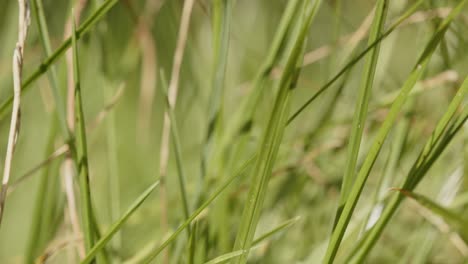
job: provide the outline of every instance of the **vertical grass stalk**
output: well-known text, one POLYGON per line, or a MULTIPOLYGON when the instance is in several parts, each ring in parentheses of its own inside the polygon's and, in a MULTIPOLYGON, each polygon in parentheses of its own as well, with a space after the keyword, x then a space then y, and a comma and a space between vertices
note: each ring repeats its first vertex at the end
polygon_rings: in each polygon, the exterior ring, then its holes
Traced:
POLYGON ((412 72, 404 84, 398 96, 393 103, 385 120, 379 130, 361 168, 347 200, 342 213, 332 234, 323 263, 332 263, 335 257, 360 195, 367 179, 380 151, 383 144, 395 121, 409 93, 420 78, 427 67, 434 51, 442 39, 450 23, 461 10, 466 0, 463 0, 451 13, 440 26, 427 45, 417 62, 412 72))
POLYGON ((263 135, 256 164, 252 173, 251 185, 245 207, 242 215, 241 222, 234 247, 234 251, 239 250, 244 250, 242 254, 234 259, 234 263, 246 263, 250 247, 251 247, 257 224, 259 220, 262 207, 271 173, 281 142, 289 110, 289 103, 292 89, 295 87, 299 74, 298 63, 303 61, 299 58, 303 53, 304 43, 310 26, 321 3, 321 1, 306 2, 304 12, 299 12, 298 16, 302 16, 299 31, 294 40, 292 49, 278 84, 279 89, 270 115, 268 123, 263 135))
MULTIPOLYGON (((365 63, 359 93, 352 125, 351 133, 348 145, 348 153, 340 196, 339 204, 336 215, 335 224, 340 215, 348 196, 355 177, 356 167, 361 141, 366 119, 370 97, 377 65, 380 49, 380 44, 377 44, 368 56, 365 63)), ((368 43, 370 45, 380 37, 384 28, 386 17, 389 5, 389 0, 379 0, 377 4, 376 13, 373 21, 368 43)))
POLYGON ((90 250, 94 244, 94 237, 93 218, 91 196, 89 181, 89 169, 88 164, 86 131, 84 115, 80 79, 79 61, 77 41, 77 35, 74 16, 72 14, 72 38, 73 62, 74 74, 73 72, 74 83, 76 114, 77 123, 79 135, 79 140, 81 153, 77 153, 79 158, 78 169, 80 196, 82 210, 83 232, 86 250, 90 250))

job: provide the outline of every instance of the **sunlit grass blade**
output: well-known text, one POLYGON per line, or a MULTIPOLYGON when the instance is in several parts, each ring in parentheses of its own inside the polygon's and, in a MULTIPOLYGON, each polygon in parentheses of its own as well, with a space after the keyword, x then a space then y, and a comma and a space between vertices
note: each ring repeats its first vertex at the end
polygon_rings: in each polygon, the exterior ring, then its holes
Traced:
POLYGON ((424 1, 425 0, 420 0, 410 6, 406 12, 402 15, 378 38, 372 44, 368 46, 360 53, 355 57, 351 59, 348 63, 339 70, 337 74, 332 77, 332 78, 319 88, 317 92, 313 95, 288 118, 288 125, 300 115, 313 101, 329 88, 348 71, 362 59, 364 58, 366 54, 382 41, 396 29, 409 17, 413 14, 424 1))
MULTIPOLYGON (((339 217, 346 201, 355 178, 357 161, 360 148, 363 131, 365 126, 368 108, 370 98, 380 50, 380 46, 378 43, 372 50, 365 62, 358 99, 356 103, 349 142, 348 145, 348 154, 343 177, 343 182, 340 194, 340 198, 336 215, 336 222, 339 217)), ((370 46, 376 41, 381 34, 384 27, 389 5, 389 0, 380 0, 377 4, 376 13, 373 22, 368 42, 370 46)))
POLYGON ((428 198, 420 194, 406 190, 402 189, 394 189, 407 197, 408 197, 414 200, 429 210, 433 213, 439 216, 445 220, 455 231, 460 233, 463 239, 467 242, 468 240, 468 220, 459 215, 451 210, 442 206, 428 198))
POLYGON ((322 1, 314 1, 305 3, 305 11, 298 14, 299 16, 303 16, 297 36, 292 42, 293 44, 292 49, 282 73, 278 86, 279 88, 276 97, 269 119, 268 124, 263 134, 256 164, 252 174, 251 184, 246 203, 243 212, 239 229, 234 247, 234 251, 239 250, 245 250, 241 256, 237 257, 234 261, 237 263, 246 263, 248 255, 253 239, 262 208, 269 180, 279 149, 285 127, 285 123, 289 110, 289 103, 292 89, 295 87, 300 69, 296 68, 299 62, 301 62, 300 57, 303 52, 304 44, 308 30, 322 1))
MULTIPOLYGON (((468 91, 468 77, 464 82, 452 101, 444 115, 438 123, 431 136, 426 143, 417 159, 408 173, 402 188, 406 190, 412 191, 423 178, 432 165, 438 158, 448 145, 453 137, 460 129, 468 117, 468 110, 467 106, 457 119, 453 120, 456 112, 463 99, 468 91), (452 124, 448 125, 452 119, 452 124)), ((373 247, 393 215, 396 211, 404 197, 402 194, 397 194, 390 200, 381 216, 375 225, 370 231, 356 257, 354 262, 361 263, 373 247)), ((462 4, 466 2, 465 0, 462 4)))
MULTIPOLYGON (((170 104, 167 92, 167 81, 165 77, 164 73, 161 69, 161 86, 166 106, 166 112, 169 117, 172 129, 170 130, 173 144, 175 152, 176 161, 176 165, 178 173, 178 179, 181 196, 182 199, 183 211, 185 219, 189 219, 190 212, 186 189, 185 185, 185 173, 182 156, 181 146, 180 142, 178 126, 175 118, 174 111, 170 104)), ((188 235, 190 238, 190 227, 188 227, 188 235)))
POLYGON ((384 171, 380 177, 377 187, 374 192, 372 199, 372 203, 373 207, 369 214, 363 223, 363 231, 367 230, 374 224, 375 218, 380 214, 382 209, 384 206, 384 199, 387 193, 391 183, 395 182, 395 176, 397 169, 409 131, 410 122, 408 117, 406 115, 396 126, 392 140, 392 144, 390 147, 388 158, 384 167, 384 171))
POLYGON ((191 224, 198 215, 203 211, 220 195, 228 188, 233 181, 245 173, 250 166, 255 161, 257 156, 255 155, 246 161, 239 169, 214 191, 212 195, 199 207, 191 214, 189 218, 184 221, 174 232, 153 251, 149 255, 145 257, 143 263, 150 263, 155 258, 169 245, 174 242, 180 233, 191 224))
MULTIPOLYGON (((50 66, 58 60, 72 44, 71 38, 69 38, 63 42, 60 47, 55 50, 48 58, 44 60, 38 68, 27 78, 25 80, 22 85, 22 89, 26 91, 30 88, 32 83, 35 81, 50 68, 50 66)), ((89 18, 85 20, 77 30, 76 38, 79 39, 87 33, 113 6, 119 2, 118 0, 107 0, 92 14, 91 14, 89 18)), ((10 96, 1 104, 0 109, 0 120, 2 120, 7 111, 11 105, 14 96, 10 96)))
POLYGON ((113 224, 107 232, 100 238, 82 261, 81 263, 84 264, 91 263, 94 258, 99 251, 103 249, 116 232, 117 232, 121 229, 123 225, 128 219, 140 206, 159 184, 159 181, 154 183, 139 196, 135 201, 119 219, 115 222, 113 224))
POLYGON ((87 153, 87 146, 86 131, 81 90, 78 49, 77 42, 77 34, 74 21, 75 21, 74 16, 72 16, 73 25, 72 36, 73 62, 74 74, 73 74, 75 90, 76 106, 76 116, 79 132, 79 145, 81 149, 81 152, 79 156, 78 168, 78 172, 80 191, 80 195, 82 211, 83 230, 86 250, 88 250, 92 248, 94 244, 94 236, 93 217, 90 186, 89 183, 89 173, 87 153))
POLYGON ((366 181, 375 162, 383 144, 395 121, 409 93, 422 75, 428 64, 437 46, 442 39, 451 21, 461 12, 466 0, 458 5, 444 21, 429 42, 416 64, 412 72, 404 84, 398 96, 392 105, 386 118, 379 130, 360 170, 349 196, 345 204, 343 211, 333 232, 330 241, 323 263, 332 263, 335 257, 349 222, 366 181))

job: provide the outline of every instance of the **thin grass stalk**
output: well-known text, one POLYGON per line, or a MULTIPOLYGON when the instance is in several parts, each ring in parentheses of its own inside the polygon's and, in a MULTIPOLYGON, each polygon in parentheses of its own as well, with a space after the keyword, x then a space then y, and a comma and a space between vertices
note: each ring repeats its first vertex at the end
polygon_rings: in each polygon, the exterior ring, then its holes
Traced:
POLYGON ((237 113, 227 125, 226 131, 224 131, 225 137, 223 144, 227 145, 237 133, 245 133, 251 125, 255 111, 265 87, 265 83, 268 79, 275 65, 278 61, 287 38, 287 34, 295 17, 294 16, 299 6, 300 0, 290 0, 286 6, 269 50, 265 60, 256 75, 252 85, 252 91, 247 98, 241 105, 240 111, 236 112, 237 113))
MULTIPOLYGON (((174 56, 170 84, 169 82, 168 95, 169 101, 171 108, 175 108, 176 104, 179 85, 180 72, 185 51, 190 23, 194 2, 194 0, 186 0, 183 6, 180 26, 178 34, 178 38, 174 56)), ((168 114, 165 113, 163 121, 159 162, 159 178, 161 181, 160 200, 161 220, 161 230, 163 233, 167 232, 168 226, 168 216, 167 199, 168 201, 166 186, 167 169, 169 158, 171 126, 170 120, 168 114)), ((188 218, 189 213, 188 204, 185 199, 183 202, 183 211, 185 218, 188 218)), ((169 252, 167 251, 164 255, 164 263, 169 263, 169 252)))
POLYGON ((92 262, 99 251, 101 251, 106 245, 114 235, 117 232, 122 228, 123 224, 127 221, 129 217, 133 215, 135 212, 148 197, 160 183, 159 179, 149 187, 142 193, 116 222, 114 222, 107 232, 103 235, 89 251, 87 255, 80 263, 83 264, 87 264, 92 262))
MULTIPOLYGON (((109 174, 108 175, 110 211, 110 217, 111 221, 116 221, 120 214, 120 182, 119 163, 117 141, 115 115, 114 111, 108 112, 108 118, 106 121, 106 133, 107 135, 106 140, 108 151, 107 158, 109 174)), ((119 249, 121 248, 122 242, 121 233, 117 232, 113 240, 116 243, 113 243, 114 248, 119 249)), ((110 98, 110 87, 105 88, 106 98, 110 98)))
MULTIPOLYGON (((71 120, 68 125, 65 116, 65 106, 58 84, 55 68, 52 64, 48 75, 55 101, 57 114, 60 122, 60 127, 65 140, 69 144, 73 144, 72 134, 70 130, 74 127, 71 125, 74 121, 74 113, 71 113, 71 120)), ((65 168, 65 183, 67 186, 66 190, 69 204, 68 205, 72 229, 75 236, 79 236, 81 232, 77 218, 78 215, 74 200, 75 196, 73 187, 71 188, 73 180, 73 166, 71 160, 66 160, 64 164, 65 168)), ((41 38, 42 45, 47 56, 51 56, 52 52, 48 30, 43 8, 41 0, 33 0, 33 7, 36 12, 36 19, 39 26, 39 31, 41 38)), ((84 247, 81 243, 77 243, 79 255, 82 257, 84 256, 84 247)), ((73 87, 73 81, 71 75, 74 73, 70 73, 69 79, 72 83, 73 87)), ((69 152, 67 159, 71 159, 69 152)), ((68 31, 68 35, 70 35, 71 28, 68 31)), ((70 63, 72 63, 70 58, 70 63)))
MULTIPOLYGON (((55 108, 58 118, 61 130, 66 142, 70 141, 71 135, 67 125, 66 120, 65 113, 66 113, 64 101, 58 85, 56 70, 55 66, 51 65, 50 70, 48 76, 54 98, 55 104, 55 108)), ((48 57, 52 55, 52 51, 47 23, 44 10, 42 3, 42 0, 32 0, 32 7, 36 14, 35 18, 38 25, 39 33, 43 48, 46 56, 48 57)))
POLYGON ((74 66, 73 64, 74 71, 73 75, 74 83, 74 88, 76 103, 76 115, 78 127, 81 152, 79 156, 78 171, 79 182, 83 224, 83 234, 85 243, 86 251, 88 251, 94 246, 94 237, 93 218, 90 186, 89 183, 89 170, 88 166, 86 130, 85 123, 81 90, 78 49, 77 42, 77 32, 75 26, 75 20, 73 15, 72 39, 73 57, 74 66))
POLYGON ((18 20, 18 39, 13 54, 13 84, 14 96, 12 113, 5 159, 3 177, 0 195, 0 225, 2 221, 5 207, 5 203, 8 186, 11 174, 11 169, 14 151, 19 134, 20 126, 20 107, 22 84, 23 63, 25 43, 27 35, 30 19, 29 15, 30 13, 28 4, 26 0, 18 0, 19 9, 18 20))
MULTIPOLYGON (((380 49, 380 43, 372 49, 365 62, 362 79, 353 119, 351 133, 348 145, 348 154, 345 166, 345 170, 343 178, 343 182, 340 194, 339 204, 337 209, 335 221, 339 218, 355 178, 357 161, 361 143, 362 136, 365 125, 370 97, 377 65, 380 49)), ((383 31, 389 6, 389 0, 380 0, 377 4, 376 13, 373 21, 368 44, 370 45, 377 40, 383 31)))
POLYGON ((230 37, 230 32, 232 1, 228 0, 213 0, 213 16, 212 20, 213 30, 213 56, 214 58, 212 78, 212 86, 209 99, 208 122, 208 126, 205 140, 201 166, 203 177, 206 173, 207 159, 209 159, 214 133, 221 128, 223 98, 225 82, 225 76, 227 65, 230 37))
POLYGON ((466 1, 464 0, 451 13, 444 21, 430 40, 408 79, 406 81, 398 96, 392 105, 388 114, 384 122, 380 128, 374 141, 359 172, 358 176, 344 207, 342 214, 339 219, 335 229, 331 237, 327 251, 323 261, 325 263, 332 263, 336 255, 342 239, 352 215, 365 183, 375 162, 383 144, 395 121, 409 93, 420 78, 429 63, 431 57, 451 22, 460 11, 466 1))
MULTIPOLYGON (((184 168, 182 155, 181 146, 177 123, 175 117, 174 110, 171 105, 169 100, 167 88, 167 82, 163 71, 161 71, 161 87, 165 101, 166 110, 165 112, 169 117, 171 128, 170 130, 175 153, 176 160, 176 164, 178 175, 179 190, 181 195, 182 202, 184 215, 185 219, 189 218, 190 214, 190 210, 186 188, 185 179, 185 172, 184 168)), ((188 227, 188 238, 191 234, 190 227, 188 227)))
POLYGON ((299 75, 298 63, 303 52, 304 43, 310 26, 322 1, 308 2, 305 6, 305 12, 301 14, 303 20, 298 32, 289 57, 283 71, 282 76, 278 85, 279 89, 276 96, 275 102, 270 115, 268 124, 263 134, 257 161, 254 169, 252 173, 251 185, 246 203, 241 220, 241 222, 234 247, 234 250, 244 250, 242 255, 234 259, 234 263, 246 263, 250 247, 251 247, 266 192, 267 186, 276 157, 277 156, 285 127, 285 123, 289 108, 289 101, 292 89, 294 89, 299 75))
MULTIPOLYGON (((43 225, 43 213, 45 208, 52 205, 46 203, 45 197, 49 191, 48 178, 48 174, 50 173, 50 167, 45 167, 39 180, 39 185, 37 189, 33 214, 31 227, 29 231, 30 236, 29 236, 26 250, 25 259, 26 263, 33 263, 38 253, 43 246, 41 237, 44 237, 44 230, 40 230, 43 225)), ((46 148, 46 155, 53 151, 55 138, 56 134, 55 118, 51 122, 47 145, 46 148)))
POLYGON ((404 117, 397 126, 393 138, 392 144, 389 151, 388 158, 385 165, 383 174, 381 176, 377 185, 378 186, 375 191, 373 195, 372 200, 373 208, 369 212, 369 214, 363 223, 363 232, 370 228, 373 224, 373 214, 377 214, 381 211, 384 206, 384 201, 385 195, 391 183, 391 180, 395 178, 396 171, 405 143, 409 130, 409 124, 410 122, 407 117, 404 117))
POLYGON ((186 228, 220 195, 227 189, 234 180, 245 174, 247 170, 253 163, 256 159, 258 155, 254 155, 245 162, 243 164, 237 171, 218 187, 208 199, 191 214, 189 218, 184 221, 173 233, 154 250, 144 258, 144 260, 140 263, 150 263, 168 246, 175 241, 179 234, 186 228))
POLYGON ((463 218, 461 215, 445 207, 430 199, 423 195, 410 191, 396 188, 395 190, 399 192, 405 196, 414 200, 419 204, 434 214, 439 216, 445 220, 456 232, 460 234, 461 238, 466 242, 468 241, 468 220, 463 218))
POLYGON ((314 95, 313 95, 294 112, 289 118, 287 123, 288 125, 294 120, 316 99, 324 92, 329 88, 349 70, 355 65, 369 52, 377 45, 387 37, 413 14, 415 13, 424 0, 419 0, 408 8, 406 12, 397 19, 389 28, 389 29, 382 33, 380 37, 370 45, 367 46, 363 51, 353 58, 340 69, 341 70, 322 86, 318 90, 314 95))
MULTIPOLYGON (((30 88, 32 83, 45 73, 46 73, 49 68, 64 54, 67 49, 71 47, 71 37, 68 37, 56 50, 46 59, 41 63, 37 69, 33 71, 31 75, 23 81, 21 88, 22 91, 26 92, 30 88)), ((85 20, 77 30, 77 39, 79 39, 85 35, 96 23, 101 20, 106 13, 116 4, 120 1, 117 0, 108 0, 102 4, 89 18, 85 20)), ((2 120, 7 110, 11 107, 13 100, 13 96, 10 96, 1 104, 0 109, 0 120, 2 120)))
MULTIPOLYGON (((448 109, 435 128, 433 133, 430 138, 426 143, 418 158, 409 172, 401 189, 412 191, 421 180, 432 165, 437 159, 466 120, 468 116, 468 107, 466 107, 463 113, 449 126, 450 121, 453 119, 458 107, 468 91, 468 77, 463 83, 461 87, 450 104, 448 109)), ((392 197, 381 216, 366 238, 365 241, 353 261, 360 264, 365 258, 373 247, 398 207, 404 198, 403 194, 399 193, 392 197)), ((467 3, 464 0, 461 4, 467 3)), ((460 10, 458 8, 454 10, 460 10)))
POLYGON ((24 181, 31 178, 34 174, 42 169, 48 165, 55 160, 61 157, 69 152, 68 145, 62 145, 62 146, 56 149, 52 154, 48 153, 49 155, 47 158, 27 171, 22 175, 12 182, 10 186, 8 191, 7 196, 14 192, 15 189, 19 187, 24 181))

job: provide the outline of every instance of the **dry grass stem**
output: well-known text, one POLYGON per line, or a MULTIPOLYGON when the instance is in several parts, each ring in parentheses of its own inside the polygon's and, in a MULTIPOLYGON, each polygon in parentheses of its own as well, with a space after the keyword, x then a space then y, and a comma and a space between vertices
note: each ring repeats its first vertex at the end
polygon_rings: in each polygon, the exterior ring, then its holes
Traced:
POLYGON ((29 3, 25 0, 18 0, 19 9, 18 24, 18 39, 13 55, 13 75, 14 93, 13 104, 10 127, 3 176, 2 185, 0 195, 0 224, 3 217, 8 186, 11 174, 11 168, 15 146, 18 138, 20 127, 20 104, 21 96, 22 76, 25 41, 27 36, 28 28, 30 21, 30 16, 29 3))

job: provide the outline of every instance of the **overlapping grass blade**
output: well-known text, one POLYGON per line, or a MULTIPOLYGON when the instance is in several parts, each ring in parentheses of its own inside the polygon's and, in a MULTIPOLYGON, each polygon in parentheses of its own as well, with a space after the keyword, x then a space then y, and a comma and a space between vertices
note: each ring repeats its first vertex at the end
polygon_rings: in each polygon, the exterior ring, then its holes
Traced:
MULTIPOLYGON (((339 204, 336 215, 336 221, 339 217, 346 201, 355 178, 357 160, 360 148, 362 136, 365 125, 370 97, 380 51, 380 46, 378 43, 372 50, 365 62, 362 79, 353 119, 351 133, 348 145, 348 153, 340 196, 339 204)), ((369 39, 369 45, 375 42, 381 34, 383 30, 389 5, 389 0, 380 0, 377 4, 376 13, 374 17, 369 39)))
POLYGON ((289 101, 291 93, 291 88, 295 87, 299 73, 297 66, 303 51, 304 43, 310 26, 321 3, 321 1, 308 2, 305 6, 305 12, 301 14, 303 19, 296 37, 293 41, 292 49, 278 84, 279 89, 270 115, 268 124, 262 137, 262 142, 258 154, 258 158, 253 172, 247 200, 242 216, 241 221, 234 248, 234 251, 239 250, 245 250, 242 255, 233 260, 237 263, 246 263, 249 250, 251 246, 262 207, 272 169, 281 143, 282 137, 285 127, 285 123, 289 110, 289 101))
POLYGON ((295 218, 290 219, 282 223, 276 227, 257 238, 252 242, 252 246, 255 246, 259 244, 268 238, 281 231, 291 226, 297 222, 300 218, 299 217, 295 217, 295 218))
POLYGON ((120 230, 123 225, 128 219, 132 215, 159 184, 159 180, 158 180, 145 190, 135 201, 127 210, 110 228, 96 243, 93 247, 88 253, 86 257, 82 260, 81 264, 91 263, 92 261, 100 250, 103 249, 116 232, 120 230))
MULTIPOLYGON (((253 241, 252 243, 252 247, 254 247, 258 245, 270 237, 274 235, 296 223, 299 219, 299 217, 295 217, 295 218, 287 220, 271 230, 262 235, 258 238, 253 241)), ((230 252, 217 257, 205 263, 206 264, 222 263, 241 255, 243 252, 243 250, 238 250, 236 251, 230 252)))
POLYGON ((436 48, 442 39, 451 22, 461 11, 467 0, 463 0, 444 21, 429 42, 416 64, 412 72, 403 86, 398 96, 392 105, 388 114, 384 122, 380 128, 369 151, 353 186, 350 194, 346 202, 342 213, 339 219, 335 229, 332 234, 326 254, 323 263, 332 263, 335 257, 353 212, 366 181, 375 162, 383 144, 395 121, 409 93, 420 78, 429 63, 430 59, 436 48))
MULTIPOLYGON (((50 85, 52 89, 56 107, 56 111, 62 132, 62 133, 68 143, 71 136, 69 131, 67 125, 65 117, 65 103, 61 94, 58 84, 57 76, 55 67, 52 65, 50 65, 50 70, 48 76, 50 85)), ((42 3, 42 0, 33 0, 32 3, 33 8, 36 14, 35 16, 38 27, 43 48, 47 57, 50 57, 52 54, 52 49, 51 47, 49 33, 42 3)))
MULTIPOLYGON (((468 90, 468 78, 466 78, 461 87, 453 99, 444 115, 438 123, 431 136, 426 143, 417 159, 408 173, 402 188, 409 191, 413 191, 416 186, 423 178, 433 164, 449 144, 452 139, 462 126, 468 117, 468 107, 465 108, 462 114, 457 118, 453 120, 457 109, 464 98, 468 90)), ((362 262, 373 247, 380 236, 383 230, 393 216, 404 197, 402 194, 397 194, 390 200, 381 216, 373 228, 369 232, 355 259, 356 264, 362 262)), ((464 0, 461 4, 467 3, 464 0)), ((458 8, 454 10, 460 10, 458 8)))
POLYGON ((318 97, 329 88, 349 70, 355 65, 369 52, 377 45, 382 41, 396 29, 409 17, 413 14, 424 1, 425 0, 418 0, 417 2, 410 6, 406 12, 402 15, 378 38, 372 44, 368 46, 360 53, 355 57, 351 59, 348 63, 339 70, 337 74, 332 77, 332 78, 319 88, 317 92, 313 95, 300 107, 288 118, 288 125, 294 120, 318 97))
POLYGON ((414 200, 429 210, 433 213, 439 216, 445 220, 455 231, 459 233, 466 242, 468 241, 468 220, 459 215, 451 210, 442 206, 428 198, 420 194, 402 189, 395 189, 402 194, 414 200))
POLYGON ((76 103, 75 101, 76 111, 76 115, 79 132, 79 140, 81 152, 79 155, 78 172, 80 191, 80 197, 82 209, 83 229, 86 250, 88 250, 92 248, 94 244, 94 236, 93 217, 90 186, 89 183, 89 173, 87 153, 87 146, 86 131, 81 90, 78 49, 77 42, 77 34, 73 17, 72 22, 73 27, 72 34, 73 64, 74 72, 73 76, 74 80, 75 92, 76 103))
MULTIPOLYGON (((25 256, 26 263, 34 263, 34 259, 37 257, 37 253, 41 250, 43 246, 42 242, 45 242, 41 238, 45 236, 46 230, 40 228, 45 224, 50 224, 48 223, 43 223, 45 216, 43 213, 45 212, 47 207, 52 208, 56 201, 52 201, 45 198, 49 192, 54 192, 48 188, 50 188, 48 175, 51 171, 49 166, 46 166, 43 170, 40 180, 35 200, 34 211, 32 218, 31 216, 32 222, 31 228, 29 231, 29 239, 25 256)), ((46 149, 46 155, 53 151, 56 132, 55 120, 53 119, 51 123, 48 142, 46 149)))
POLYGON ((241 105, 240 111, 236 112, 235 115, 229 123, 225 133, 225 144, 232 139, 235 134, 241 132, 242 128, 249 127, 258 104, 264 89, 265 83, 278 60, 281 54, 282 46, 285 45, 287 33, 290 28, 295 16, 294 16, 300 2, 299 0, 290 0, 286 6, 269 50, 266 58, 256 75, 252 84, 252 91, 246 99, 241 105))
POLYGON ((169 245, 174 242, 179 234, 192 223, 192 221, 216 199, 220 195, 227 189, 233 181, 245 173, 252 163, 256 160, 257 156, 255 155, 248 159, 239 169, 214 191, 212 195, 199 207, 191 214, 189 218, 184 221, 174 232, 171 236, 164 241, 153 251, 149 255, 145 257, 143 263, 150 263, 155 258, 169 245))
MULTIPOLYGON (((46 59, 42 62, 40 66, 27 78, 25 80, 22 85, 22 89, 26 91, 30 88, 32 83, 35 81, 50 68, 50 66, 58 60, 65 52, 71 45, 71 37, 62 43, 60 47, 46 59)), ((91 28, 93 26, 116 4, 120 1, 116 0, 107 0, 87 19, 83 23, 77 30, 76 38, 79 39, 87 33, 91 28)), ((0 109, 0 120, 2 119, 11 105, 14 96, 11 96, 1 104, 0 109)))
MULTIPOLYGON (((178 179, 181 196, 182 200, 184 217, 187 219, 189 218, 190 212, 186 189, 185 184, 185 173, 182 156, 181 146, 179 136, 178 128, 175 117, 174 112, 170 104, 168 96, 167 91, 168 84, 163 71, 161 71, 161 80, 162 86, 161 86, 165 100, 166 107, 166 111, 169 117, 172 128, 171 130, 171 135, 176 157, 176 165, 178 173, 178 179)), ((188 235, 190 238, 190 227, 188 227, 188 235)))
POLYGON ((204 263, 207 264, 213 264, 224 263, 230 260, 243 254, 244 250, 237 250, 217 257, 207 262, 204 263))

